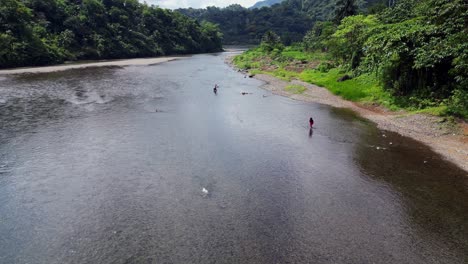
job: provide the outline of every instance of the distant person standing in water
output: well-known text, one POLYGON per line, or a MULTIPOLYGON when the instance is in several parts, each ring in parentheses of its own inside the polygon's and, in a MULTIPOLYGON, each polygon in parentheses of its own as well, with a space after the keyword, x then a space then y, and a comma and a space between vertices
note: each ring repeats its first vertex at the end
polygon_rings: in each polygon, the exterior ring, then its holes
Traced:
POLYGON ((310 128, 312 128, 313 127, 314 121, 312 117, 311 116, 309 120, 310 128))
POLYGON ((214 88, 214 90, 213 88, 214 93, 218 93, 217 92, 218 85, 216 83, 214 88))

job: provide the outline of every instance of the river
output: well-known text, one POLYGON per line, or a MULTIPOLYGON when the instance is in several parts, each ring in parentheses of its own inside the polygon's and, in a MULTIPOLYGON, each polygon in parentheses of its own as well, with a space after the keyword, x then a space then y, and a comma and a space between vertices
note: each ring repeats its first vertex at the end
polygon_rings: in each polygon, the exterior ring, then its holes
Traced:
POLYGON ((445 161, 426 146, 397 134, 377 129, 374 124, 358 117, 348 110, 297 101, 273 95, 260 88, 262 82, 242 76, 223 63, 227 53, 194 56, 158 65, 91 68, 58 72, 0 76, 0 263, 336 263, 468 263, 468 179, 466 172, 445 161), (310 115, 316 120, 315 128, 310 132, 307 125, 310 115), (216 82, 220 87, 216 96, 211 89, 216 82))

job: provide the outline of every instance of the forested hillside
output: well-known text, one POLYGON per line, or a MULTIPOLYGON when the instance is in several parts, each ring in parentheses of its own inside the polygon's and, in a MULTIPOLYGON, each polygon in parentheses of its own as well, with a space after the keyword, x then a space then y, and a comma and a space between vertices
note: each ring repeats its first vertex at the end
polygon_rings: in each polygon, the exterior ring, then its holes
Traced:
POLYGON ((111 59, 218 51, 222 49, 221 42, 221 36, 216 26, 208 22, 200 23, 179 13, 142 4, 135 0, 0 0, 0 68, 49 64, 58 63, 68 60, 91 59, 111 59))
POLYGON ((424 111, 436 114, 449 114, 468 118, 468 6, 465 0, 408 0, 390 1, 391 6, 378 8, 375 14, 360 14, 356 0, 340 0, 332 20, 315 23, 302 42, 286 48, 274 32, 268 32, 264 37, 260 47, 236 58, 235 62, 240 67, 268 73, 286 79, 297 78, 326 87, 349 100, 377 103, 395 109, 403 108, 416 111, 424 111))
MULTIPOLYGON (((324 21, 332 19, 334 16, 338 0, 285 0, 278 4, 270 7, 266 7, 250 9, 237 5, 232 5, 225 8, 209 7, 202 9, 178 9, 178 11, 199 21, 208 21, 218 24, 224 36, 224 44, 246 44, 251 43, 258 44, 263 36, 268 30, 272 30, 278 34, 282 39, 284 43, 289 44, 293 42, 301 41, 306 32, 313 26, 316 21, 324 21)), ((373 10, 385 7, 386 0, 360 0, 356 3, 359 12, 363 13, 374 12, 373 10)))
POLYGON ((268 7, 273 5, 276 4, 280 3, 285 0, 263 0, 265 1, 260 1, 256 3, 251 7, 250 7, 251 9, 254 8, 268 7))
POLYGON ((225 44, 254 44, 259 43, 262 36, 267 30, 273 30, 281 36, 284 42, 288 44, 296 41, 300 41, 304 35, 313 23, 313 20, 305 13, 292 6, 280 4, 272 7, 256 9, 251 10, 238 5, 232 5, 225 8, 211 7, 204 9, 178 9, 177 11, 201 21, 208 21, 219 25, 220 29, 224 36, 223 40, 225 44))

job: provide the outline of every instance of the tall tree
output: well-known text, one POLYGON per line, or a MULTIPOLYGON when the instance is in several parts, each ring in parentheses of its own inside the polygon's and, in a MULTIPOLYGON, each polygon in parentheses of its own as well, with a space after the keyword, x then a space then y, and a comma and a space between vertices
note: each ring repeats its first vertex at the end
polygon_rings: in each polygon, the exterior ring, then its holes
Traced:
POLYGON ((350 16, 357 15, 358 13, 358 7, 355 0, 338 0, 337 4, 336 5, 334 21, 337 24, 339 24, 343 18, 350 16))
POLYGON ((271 31, 267 31, 262 37, 261 45, 262 49, 268 52, 270 52, 276 49, 283 49, 283 45, 281 41, 281 38, 274 32, 270 30, 271 31))

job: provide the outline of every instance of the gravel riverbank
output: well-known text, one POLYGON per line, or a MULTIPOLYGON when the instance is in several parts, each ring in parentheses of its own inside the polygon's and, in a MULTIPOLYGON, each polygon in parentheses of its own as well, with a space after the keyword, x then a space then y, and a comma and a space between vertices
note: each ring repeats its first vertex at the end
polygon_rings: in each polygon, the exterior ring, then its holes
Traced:
POLYGON ((159 57, 157 58, 139 58, 133 59, 115 60, 92 62, 65 64, 59 65, 38 67, 20 68, 0 70, 0 75, 13 74, 36 73, 42 73, 62 71, 73 69, 79 69, 97 67, 121 66, 142 65, 149 65, 162 63, 182 58, 184 57, 159 57))

